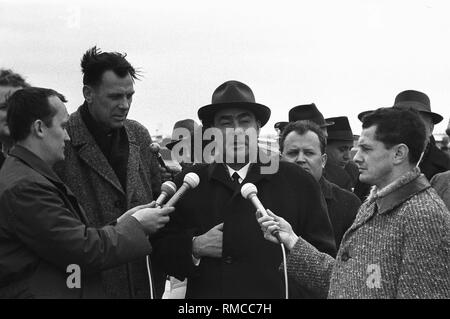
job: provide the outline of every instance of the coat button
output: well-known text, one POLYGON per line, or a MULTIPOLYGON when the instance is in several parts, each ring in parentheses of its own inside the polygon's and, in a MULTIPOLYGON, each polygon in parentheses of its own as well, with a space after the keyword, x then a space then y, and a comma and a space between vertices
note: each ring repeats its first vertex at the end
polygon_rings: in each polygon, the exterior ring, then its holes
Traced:
POLYGON ((348 252, 346 251, 342 253, 341 258, 341 259, 343 262, 347 262, 350 258, 350 256, 348 252))
POLYGON ((232 264, 233 262, 233 258, 230 256, 228 256, 224 258, 223 261, 224 263, 228 264, 232 264))

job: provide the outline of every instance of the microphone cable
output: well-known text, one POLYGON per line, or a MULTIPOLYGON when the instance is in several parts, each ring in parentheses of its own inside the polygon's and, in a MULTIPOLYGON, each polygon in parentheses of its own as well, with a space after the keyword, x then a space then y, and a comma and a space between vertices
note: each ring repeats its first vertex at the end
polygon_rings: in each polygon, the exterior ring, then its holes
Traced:
POLYGON ((150 256, 148 255, 146 255, 146 264, 148 277, 149 281, 150 299, 155 299, 154 296, 154 290, 151 269, 151 265, 150 256))
POLYGON ((284 243, 280 243, 282 253, 283 263, 284 273, 285 291, 285 299, 289 299, 289 293, 288 282, 287 265, 287 261, 285 248, 283 244, 284 243))

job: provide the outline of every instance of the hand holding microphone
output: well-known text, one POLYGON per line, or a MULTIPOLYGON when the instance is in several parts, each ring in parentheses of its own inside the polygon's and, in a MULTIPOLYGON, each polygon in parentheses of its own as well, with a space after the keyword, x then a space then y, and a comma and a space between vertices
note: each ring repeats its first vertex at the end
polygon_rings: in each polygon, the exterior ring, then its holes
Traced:
POLYGON ((157 199, 156 202, 156 206, 160 206, 159 207, 163 206, 164 202, 170 198, 174 195, 177 189, 177 188, 174 182, 170 181, 165 181, 161 186, 161 193, 157 199))
POLYGON ((270 210, 266 210, 260 201, 257 196, 257 189, 255 185, 251 183, 245 183, 241 189, 241 193, 244 198, 251 200, 256 209, 257 220, 260 225, 266 239, 275 243, 283 243, 289 250, 293 247, 298 238, 296 234, 294 233, 290 224, 282 218, 274 214, 270 210))

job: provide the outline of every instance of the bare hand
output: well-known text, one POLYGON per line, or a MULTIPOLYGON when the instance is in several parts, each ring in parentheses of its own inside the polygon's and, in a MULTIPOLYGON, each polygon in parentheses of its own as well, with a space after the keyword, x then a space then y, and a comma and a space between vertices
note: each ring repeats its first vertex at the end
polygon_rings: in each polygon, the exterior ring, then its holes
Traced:
POLYGON ((279 243, 277 238, 273 234, 276 232, 278 232, 279 237, 286 248, 288 248, 290 251, 297 241, 298 237, 293 231, 291 225, 287 221, 280 217, 274 214, 269 210, 267 210, 268 216, 262 216, 258 210, 256 213, 258 221, 264 234, 264 238, 274 243, 279 243))
POLYGON ((221 258, 222 256, 223 229, 223 223, 222 223, 215 226, 203 235, 196 237, 193 243, 193 247, 192 249, 194 257, 198 258, 205 257, 221 258))
POLYGON ((117 219, 117 222, 120 222, 124 217, 133 215, 135 212, 141 209, 148 208, 154 208, 156 207, 156 203, 155 201, 151 201, 153 202, 147 204, 141 205, 136 206, 127 211, 117 219))
POLYGON ((176 209, 173 207, 164 207, 160 208, 147 208, 141 209, 135 212, 132 216, 138 220, 138 221, 143 227, 145 231, 149 235, 153 235, 162 228, 169 222, 169 214, 176 209))

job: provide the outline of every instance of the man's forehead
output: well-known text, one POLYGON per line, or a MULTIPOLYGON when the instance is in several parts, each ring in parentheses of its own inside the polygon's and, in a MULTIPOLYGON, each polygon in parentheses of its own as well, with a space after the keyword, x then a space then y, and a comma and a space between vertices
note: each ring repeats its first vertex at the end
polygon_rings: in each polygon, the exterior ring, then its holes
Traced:
POLYGON ((313 148, 320 147, 320 142, 319 138, 317 134, 311 131, 308 131, 304 134, 300 134, 295 131, 291 131, 286 137, 284 142, 285 146, 300 147, 300 146, 304 148, 313 148))
POLYGON ((132 78, 130 74, 125 75, 127 76, 122 77, 118 76, 115 72, 111 70, 108 70, 103 73, 99 87, 109 90, 128 91, 134 91, 134 83, 132 78))
POLYGON ((254 117, 254 116, 253 112, 243 108, 226 108, 228 109, 224 109, 217 112, 214 117, 217 119, 227 117, 238 117, 249 116, 254 117))
POLYGON ((359 138, 358 142, 359 144, 364 143, 373 143, 378 141, 375 139, 376 127, 377 129, 376 125, 374 125, 368 128, 363 128, 363 129, 359 138))

